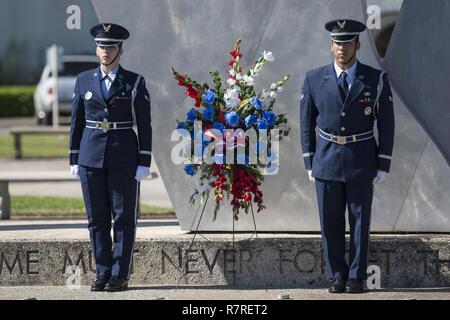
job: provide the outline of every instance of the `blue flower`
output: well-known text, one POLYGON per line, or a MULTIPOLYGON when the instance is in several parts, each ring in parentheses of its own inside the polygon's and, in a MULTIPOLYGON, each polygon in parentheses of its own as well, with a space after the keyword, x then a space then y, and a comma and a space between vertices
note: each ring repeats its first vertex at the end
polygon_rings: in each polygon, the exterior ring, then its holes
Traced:
POLYGON ((191 176, 195 176, 197 172, 197 170, 195 166, 190 164, 189 165, 185 165, 184 170, 185 171, 187 175, 191 176))
POLYGON ((257 122, 257 128, 261 130, 266 129, 268 129, 268 124, 266 120, 264 119, 259 119, 257 122))
POLYGON ((210 90, 207 90, 203 95, 203 101, 208 105, 212 105, 214 102, 216 98, 216 96, 214 92, 210 90))
POLYGON ((274 125, 276 121, 276 117, 274 113, 271 111, 263 111, 263 119, 267 121, 268 126, 272 126, 274 125))
POLYGON ((184 136, 188 135, 187 130, 188 132, 188 128, 186 123, 182 122, 180 122, 177 127, 178 134, 184 136))
POLYGON ((200 130, 201 131, 196 131, 195 140, 196 143, 202 143, 204 140, 205 139, 204 132, 200 130))
POLYGON ((257 122, 258 118, 256 115, 250 115, 248 116, 247 116, 245 120, 246 128, 250 128, 251 126, 257 122))
POLYGON ((217 122, 213 124, 213 129, 214 129, 218 130, 222 132, 222 134, 226 131, 226 127, 224 126, 225 125, 219 122, 217 122))
POLYGON ((213 107, 209 106, 204 110, 203 115, 204 119, 208 121, 212 122, 214 117, 215 111, 213 107))
POLYGON ((268 145, 267 141, 263 140, 259 140, 255 145, 254 149, 256 150, 256 154, 259 155, 266 153, 267 155, 268 149, 268 145))
POLYGON ((262 108, 262 101, 256 96, 251 99, 251 103, 257 110, 258 108, 258 110, 262 108))
POLYGON ((227 113, 226 112, 225 119, 227 123, 227 124, 234 128, 236 128, 239 124, 241 119, 236 111, 231 111, 227 113))
POLYGON ((197 110, 193 108, 187 113, 187 118, 188 122, 195 122, 197 119, 197 110))
POLYGON ((202 144, 194 144, 194 154, 196 157, 203 158, 204 152, 206 148, 206 146, 203 142, 202 144))

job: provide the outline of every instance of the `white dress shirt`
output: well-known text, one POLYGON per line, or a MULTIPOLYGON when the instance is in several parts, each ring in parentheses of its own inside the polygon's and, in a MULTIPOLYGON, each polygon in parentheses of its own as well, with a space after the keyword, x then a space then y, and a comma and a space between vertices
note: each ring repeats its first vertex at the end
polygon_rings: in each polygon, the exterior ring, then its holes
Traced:
POLYGON ((109 95, 109 90, 117 74, 119 67, 118 65, 117 67, 112 70, 108 75, 108 78, 104 79, 107 74, 104 72, 102 68, 100 68, 101 70, 101 86, 103 97, 106 99, 109 95))
POLYGON ((336 74, 336 78, 339 79, 341 75, 341 73, 345 71, 347 73, 347 77, 346 80, 349 86, 349 90, 350 89, 355 78, 356 68, 357 64, 357 60, 349 69, 345 70, 343 70, 335 61, 334 64, 334 66, 336 74))

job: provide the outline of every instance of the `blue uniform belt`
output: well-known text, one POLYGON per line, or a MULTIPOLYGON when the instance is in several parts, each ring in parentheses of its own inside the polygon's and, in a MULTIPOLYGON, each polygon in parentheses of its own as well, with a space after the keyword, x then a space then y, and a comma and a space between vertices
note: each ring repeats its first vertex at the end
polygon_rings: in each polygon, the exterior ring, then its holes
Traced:
POLYGON ((320 137, 328 141, 330 141, 336 143, 340 145, 345 145, 351 143, 353 143, 370 139, 374 137, 374 133, 373 130, 368 132, 353 135, 347 136, 338 136, 327 133, 320 129, 320 134, 319 132, 320 137))
POLYGON ((86 128, 102 130, 105 132, 111 130, 117 130, 132 129, 133 127, 133 123, 132 121, 122 122, 109 122, 106 120, 102 121, 98 121, 86 120, 86 128))

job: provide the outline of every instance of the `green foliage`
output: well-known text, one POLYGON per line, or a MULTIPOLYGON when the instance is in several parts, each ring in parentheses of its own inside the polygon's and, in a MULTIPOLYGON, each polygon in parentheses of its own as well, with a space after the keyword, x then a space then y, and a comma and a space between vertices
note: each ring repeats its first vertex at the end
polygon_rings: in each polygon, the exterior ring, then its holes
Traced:
POLYGON ((0 117, 9 117, 30 116, 34 116, 34 105, 33 96, 35 88, 34 86, 0 86, 0 117))

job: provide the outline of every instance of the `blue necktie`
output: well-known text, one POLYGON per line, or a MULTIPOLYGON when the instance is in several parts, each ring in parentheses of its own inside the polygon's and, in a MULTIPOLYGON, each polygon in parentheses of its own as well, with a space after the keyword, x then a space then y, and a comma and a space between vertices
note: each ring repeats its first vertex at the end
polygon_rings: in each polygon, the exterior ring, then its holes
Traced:
POLYGON ((102 86, 102 94, 104 99, 106 99, 107 98, 109 94, 109 90, 107 85, 106 80, 108 80, 112 82, 112 79, 108 76, 110 75, 105 75, 101 80, 101 82, 104 82, 104 86, 102 86))
POLYGON ((345 101, 349 91, 349 86, 347 81, 347 77, 348 77, 347 73, 345 71, 341 73, 340 78, 340 84, 339 88, 340 88, 341 95, 344 101, 345 101))

